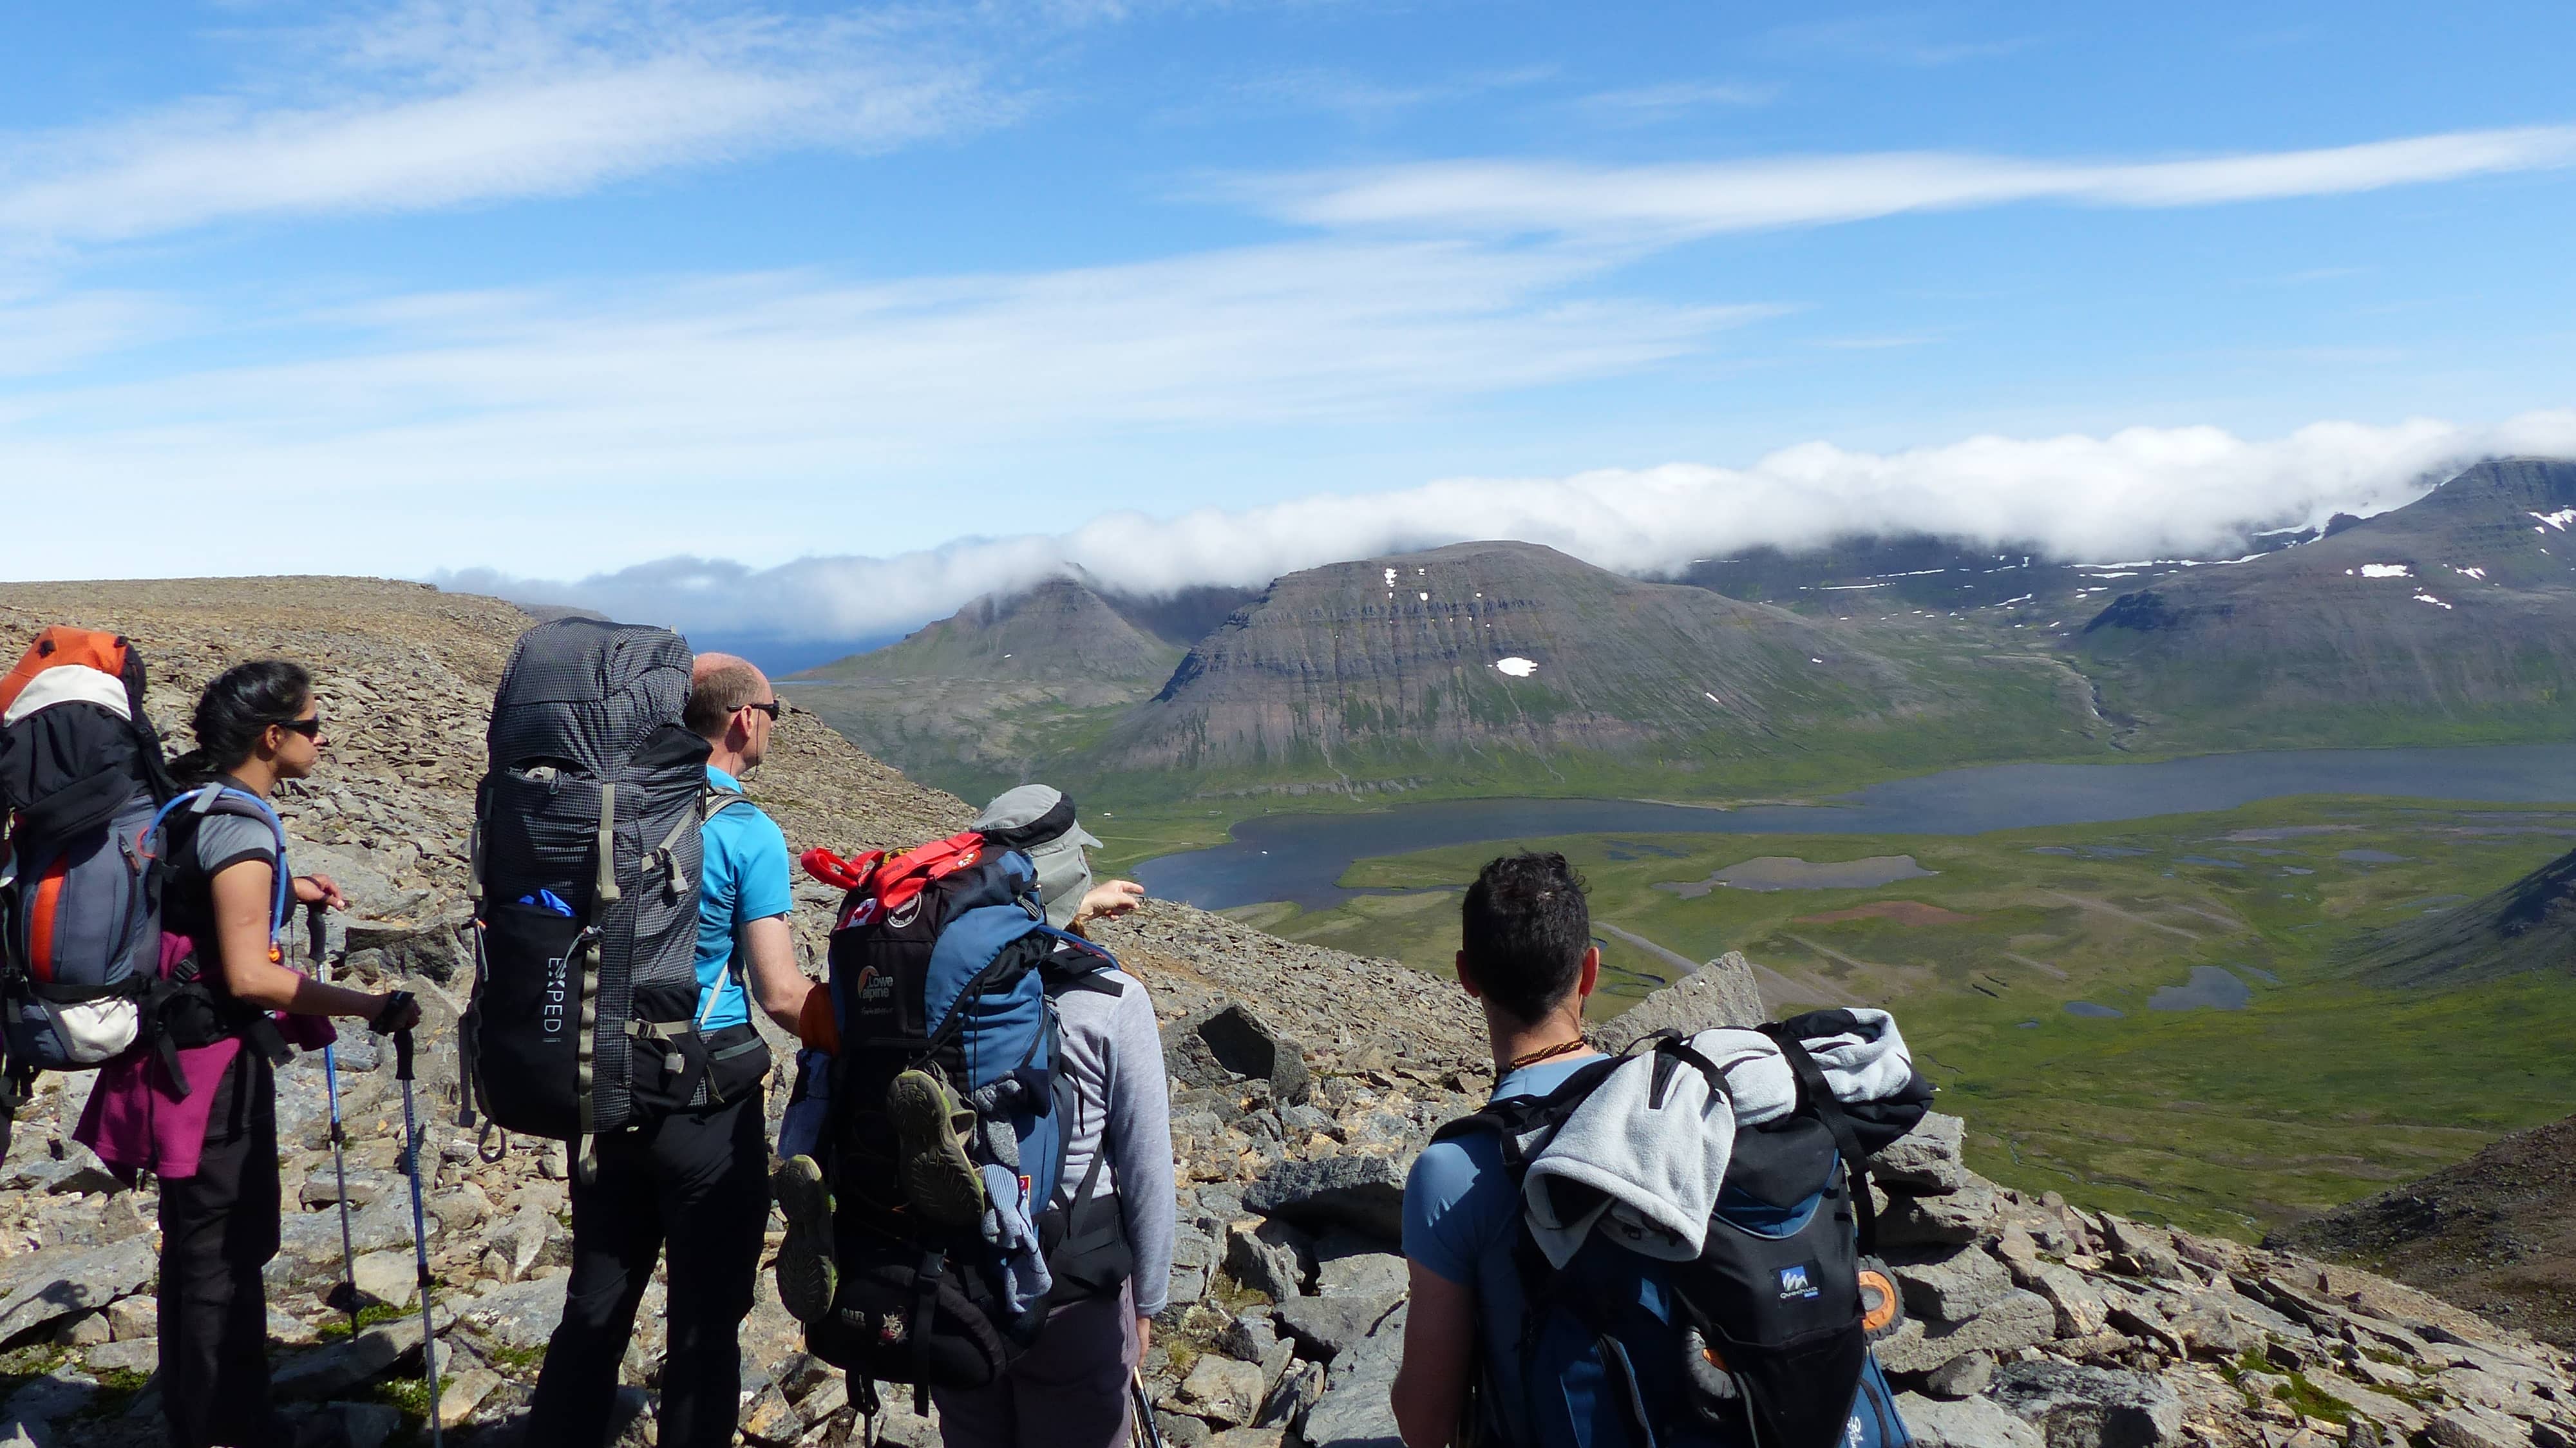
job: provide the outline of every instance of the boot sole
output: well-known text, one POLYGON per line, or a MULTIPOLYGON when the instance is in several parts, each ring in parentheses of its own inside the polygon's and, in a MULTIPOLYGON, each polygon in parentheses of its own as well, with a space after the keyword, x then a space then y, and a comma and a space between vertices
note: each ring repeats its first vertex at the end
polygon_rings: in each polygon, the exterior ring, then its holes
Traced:
POLYGON ((772 1176, 773 1193, 788 1226, 775 1266, 782 1303, 791 1316, 800 1322, 814 1323, 829 1314, 837 1289, 837 1270, 833 1254, 832 1197, 812 1159, 800 1156, 782 1164, 772 1176))
POLYGON ((909 1070, 899 1075, 887 1091, 887 1112, 899 1138, 901 1179, 906 1193, 916 1210, 935 1224, 963 1231, 979 1225, 985 1205, 983 1183, 954 1127, 947 1093, 928 1074, 909 1070))

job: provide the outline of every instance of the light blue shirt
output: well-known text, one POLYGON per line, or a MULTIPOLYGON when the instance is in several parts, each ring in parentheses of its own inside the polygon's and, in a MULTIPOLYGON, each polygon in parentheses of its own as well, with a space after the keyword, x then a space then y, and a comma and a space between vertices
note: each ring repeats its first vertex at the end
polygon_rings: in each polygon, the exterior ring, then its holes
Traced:
MULTIPOLYGON (((698 1007, 705 1009, 710 988, 718 995, 701 1028, 709 1032, 749 1021, 748 995, 738 974, 731 968, 739 927, 752 921, 788 916, 793 910, 790 861, 782 830, 758 807, 739 803, 714 814, 704 826, 695 971, 699 986, 698 1007)), ((706 772, 713 787, 735 795, 743 793, 738 780, 711 765, 706 772)))
MULTIPOLYGON (((1518 1344, 1524 1296, 1512 1256, 1521 1199, 1503 1168, 1500 1139, 1488 1131, 1427 1145, 1410 1168, 1404 1198, 1402 1241, 1404 1255, 1447 1281, 1472 1288, 1476 1296, 1476 1317, 1497 1402, 1508 1407, 1521 1403, 1518 1344)), ((1492 1097, 1544 1096, 1597 1057, 1585 1056, 1570 1060, 1543 1062, 1512 1073, 1498 1081, 1492 1097)))

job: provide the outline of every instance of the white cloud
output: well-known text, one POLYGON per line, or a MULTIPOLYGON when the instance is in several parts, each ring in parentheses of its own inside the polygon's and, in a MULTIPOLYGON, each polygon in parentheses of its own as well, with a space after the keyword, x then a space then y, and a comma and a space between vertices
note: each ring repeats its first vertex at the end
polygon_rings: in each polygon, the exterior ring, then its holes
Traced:
POLYGON ((492 487, 833 485, 1022 444, 1159 430, 1398 415, 1437 402, 1617 374, 1703 346, 1713 330, 1770 314, 1767 308, 1652 305, 1561 297, 1597 263, 1573 252, 1431 243, 1288 243, 1121 266, 866 285, 802 272, 624 286, 607 296, 546 289, 412 296, 246 325, 308 325, 337 340, 291 361, 185 370, 112 385, 27 385, 0 392, 0 475, 63 490, 148 484, 184 496, 246 486, 366 491, 469 480, 492 487))
POLYGON ((1329 228, 1425 228, 1448 232, 1639 236, 1667 240, 1737 231, 1841 223, 1908 213, 2043 201, 2116 208, 2161 208, 2340 194, 2502 173, 2563 167, 2576 162, 2576 126, 2539 126, 2427 136, 2322 149, 2155 162, 2069 163, 1950 153, 1889 153, 1622 167, 1523 161, 1430 162, 1257 179, 1239 189, 1285 219, 1329 228))
POLYGON ((1783 88, 1775 83, 1673 82, 1596 92, 1576 99, 1572 107, 1598 121, 1641 123, 1662 120, 1714 106, 1751 107, 1766 105, 1777 98, 1783 88))
POLYGON ((1997 542, 2029 542, 2074 560, 2203 555, 2240 543, 2246 531, 2400 506, 2464 462, 2499 453, 2576 453, 2576 410, 2533 414, 2479 430, 2422 420, 2384 428, 2328 421, 2267 441, 2246 441, 2214 428, 2132 428, 2105 437, 1981 438, 1894 454, 1856 453, 1821 441, 1778 451, 1741 470, 1688 463, 1542 479, 1457 479, 1365 497, 1323 494, 1251 510, 1204 509, 1169 519, 1110 513, 1062 535, 973 540, 891 558, 810 558, 767 571, 686 558, 573 581, 546 583, 477 573, 448 580, 532 601, 585 603, 624 616, 808 638, 879 636, 950 612, 975 596, 1078 567, 1113 587, 1151 595, 1200 584, 1254 586, 1299 568, 1474 539, 1510 538, 1550 545, 1609 569, 1651 576, 1752 545, 1808 546, 1851 533, 1923 532, 1997 542))
POLYGON ((938 55, 929 43, 889 20, 822 19, 666 4, 629 9, 513 0, 410 5, 350 27, 261 38, 285 59, 255 83, 98 126, 0 136, 0 235, 27 245, 125 239, 249 216, 411 211, 576 191, 661 168, 731 159, 804 145, 876 150, 982 122, 1002 110, 971 66, 938 55))

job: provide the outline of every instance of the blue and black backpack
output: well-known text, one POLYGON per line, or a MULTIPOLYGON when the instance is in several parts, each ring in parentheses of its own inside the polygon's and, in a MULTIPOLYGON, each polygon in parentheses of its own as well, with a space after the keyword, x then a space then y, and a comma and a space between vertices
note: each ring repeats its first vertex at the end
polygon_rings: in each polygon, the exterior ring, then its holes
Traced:
MULTIPOLYGON (((1932 1093, 1918 1078, 1898 1099, 1846 1110, 1800 1039, 1839 1034, 1852 1024, 1844 1012, 1818 1012, 1760 1028, 1777 1043, 1798 1084, 1797 1105, 1789 1115, 1738 1130, 1702 1251, 1694 1261, 1663 1261, 1629 1249, 1608 1232, 1593 1231, 1561 1269, 1552 1267, 1522 1218, 1512 1248, 1527 1307, 1515 1347, 1525 1402, 1496 1402, 1491 1379, 1481 1373, 1462 1443, 1520 1448, 1910 1448, 1911 1440, 1868 1345, 1901 1326, 1902 1302, 1892 1276, 1876 1258, 1867 1159, 1920 1121, 1932 1093)), ((1676 1031, 1642 1037, 1627 1053, 1587 1064, 1546 1096, 1503 1098, 1440 1129, 1435 1141, 1488 1131, 1498 1136, 1516 1198, 1536 1153, 1603 1080, 1641 1051, 1655 1056, 1656 1099, 1675 1070, 1699 1070, 1715 1094, 1727 1092, 1723 1073, 1676 1031)), ((1591 1190, 1554 1177, 1558 1221, 1578 1220, 1584 1205, 1566 1197, 1591 1190)))
POLYGON ((1051 1304, 1115 1289, 1133 1270, 1114 1197, 1094 1195, 1099 1161, 1079 1184, 1061 1179, 1075 1086, 1063 1072, 1055 1000, 1065 990, 1120 991, 1109 952, 1044 924, 1033 863, 1009 838, 968 832, 890 858, 877 854, 808 871, 847 887, 829 946, 829 986, 840 1045, 831 1063, 822 1166, 833 1191, 838 1288, 830 1313, 808 1325, 809 1350, 857 1379, 969 1390, 993 1383, 1032 1341, 1051 1304), (1053 1287, 1040 1297, 1012 1290, 1008 1257, 975 1230, 939 1226, 908 1201, 887 1096, 898 1075, 929 1072, 979 1117, 966 1139, 975 1165, 1012 1175, 1053 1287))

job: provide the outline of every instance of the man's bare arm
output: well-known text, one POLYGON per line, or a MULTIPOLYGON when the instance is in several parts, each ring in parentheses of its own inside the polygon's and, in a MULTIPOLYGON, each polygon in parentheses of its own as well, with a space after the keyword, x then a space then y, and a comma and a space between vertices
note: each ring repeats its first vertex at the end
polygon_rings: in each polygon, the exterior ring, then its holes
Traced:
POLYGON ((812 983, 796 963, 788 916, 776 916, 750 922, 743 929, 743 944, 748 957, 747 972, 750 987, 762 1009, 789 1034, 796 1034, 800 1014, 812 983))
POLYGON ((1473 1359, 1476 1295, 1471 1287, 1453 1283, 1417 1262, 1410 1264, 1411 1297, 1405 1329, 1402 1362, 1391 1393, 1391 1404, 1405 1448, 1444 1448, 1453 1441, 1468 1388, 1473 1359))

